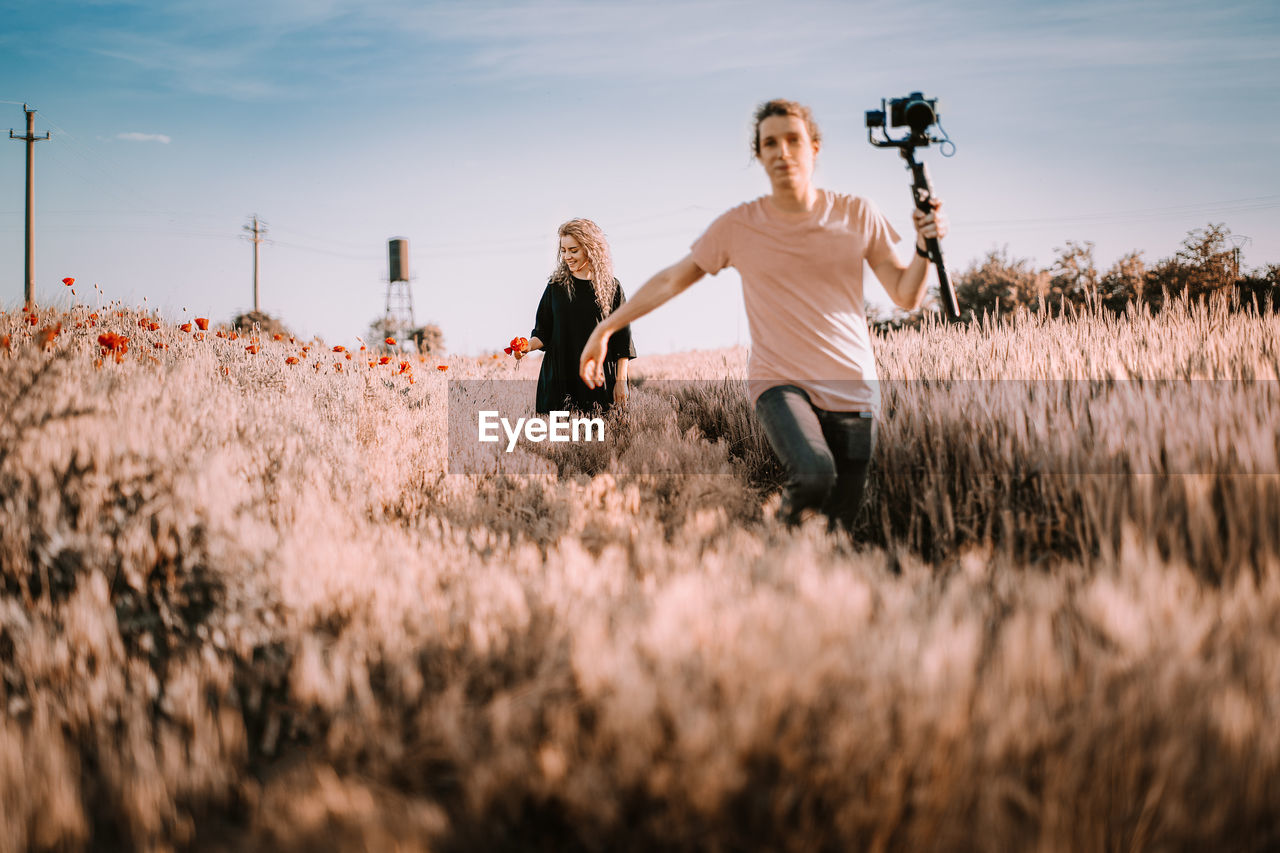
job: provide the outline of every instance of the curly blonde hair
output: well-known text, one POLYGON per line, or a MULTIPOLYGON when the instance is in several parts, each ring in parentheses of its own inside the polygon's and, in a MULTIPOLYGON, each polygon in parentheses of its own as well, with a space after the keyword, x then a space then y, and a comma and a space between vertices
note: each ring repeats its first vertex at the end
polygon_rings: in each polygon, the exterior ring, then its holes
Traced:
MULTIPOLYGON (((611 252, 603 231, 596 223, 588 219, 576 218, 559 225, 557 237, 572 236, 587 253, 595 299, 604 317, 609 315, 618 285, 614 276, 611 252)), ((575 281, 557 247, 557 266, 551 277, 551 282, 563 285, 572 297, 575 281)))

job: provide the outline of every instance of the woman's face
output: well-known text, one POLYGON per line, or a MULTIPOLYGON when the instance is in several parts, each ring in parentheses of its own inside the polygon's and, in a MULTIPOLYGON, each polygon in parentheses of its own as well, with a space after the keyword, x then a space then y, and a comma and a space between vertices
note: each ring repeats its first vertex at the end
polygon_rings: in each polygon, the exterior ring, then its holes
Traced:
POLYGON ((583 279, 589 278, 591 270, 589 260, 585 250, 572 235, 563 235, 560 240, 560 256, 575 277, 583 279))
POLYGON ((787 187, 807 186, 812 176, 815 159, 819 146, 811 138, 804 120, 795 116, 776 115, 765 118, 759 125, 759 159, 773 185, 787 187))

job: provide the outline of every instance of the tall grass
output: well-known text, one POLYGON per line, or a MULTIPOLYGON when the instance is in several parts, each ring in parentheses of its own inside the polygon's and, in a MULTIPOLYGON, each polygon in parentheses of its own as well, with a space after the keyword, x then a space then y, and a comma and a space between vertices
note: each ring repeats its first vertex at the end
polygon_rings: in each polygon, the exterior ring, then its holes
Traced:
POLYGON ((476 456, 451 475, 447 379, 469 379, 502 409, 532 408, 509 362, 487 358, 369 367, 315 342, 305 359, 290 341, 200 340, 169 326, 140 329, 138 312, 85 309, 0 316, 0 529, 0 850, 193 847, 199 849, 1265 849, 1280 842, 1280 575, 1276 319, 1182 304, 1157 316, 1016 318, 975 328, 931 327, 878 340, 885 403, 860 542, 828 533, 818 520, 793 530, 772 520, 778 474, 739 390, 741 350, 652 360, 605 446, 523 446, 508 456, 476 456), (104 329, 131 336, 129 353, 95 366, 104 329), (671 392, 670 379, 724 380, 671 392), (39 331, 60 320, 63 329, 43 347, 39 331))

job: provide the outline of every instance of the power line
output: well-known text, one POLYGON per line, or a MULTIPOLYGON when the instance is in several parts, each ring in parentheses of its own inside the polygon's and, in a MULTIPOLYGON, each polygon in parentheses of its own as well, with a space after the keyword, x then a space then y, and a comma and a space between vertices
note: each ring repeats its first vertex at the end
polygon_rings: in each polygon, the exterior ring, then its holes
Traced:
POLYGON ((273 240, 267 241, 270 245, 302 251, 322 254, 360 261, 371 261, 380 260, 380 256, 376 256, 372 254, 356 254, 305 246, 288 242, 273 240))
POLYGON ((156 205, 138 193, 136 182, 128 181, 122 178, 108 162, 98 157, 91 148, 77 136, 64 128, 46 114, 42 114, 46 122, 59 136, 60 146, 66 153, 79 159, 89 169, 89 175, 72 167, 68 163, 63 166, 89 183, 95 185, 120 201, 127 207, 155 209, 156 205))
POLYGON ((1265 210, 1280 208, 1280 195, 1266 195, 1237 199, 1093 213, 1059 217, 1030 217, 995 220, 974 220, 954 219, 953 224, 969 229, 984 228, 1078 224, 1102 224, 1112 222, 1128 222, 1184 216, 1194 214, 1209 215, 1225 213, 1265 210))

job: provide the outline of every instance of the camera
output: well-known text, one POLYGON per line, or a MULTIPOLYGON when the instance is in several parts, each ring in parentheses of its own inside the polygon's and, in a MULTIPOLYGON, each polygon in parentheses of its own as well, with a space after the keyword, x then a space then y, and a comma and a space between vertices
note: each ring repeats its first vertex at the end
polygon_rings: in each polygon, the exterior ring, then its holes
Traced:
POLYGON ((884 98, 881 103, 881 110, 866 111, 866 125, 868 129, 886 127, 886 112, 890 127, 910 127, 913 136, 922 137, 927 141, 927 130, 938 121, 939 115, 937 106, 938 98, 926 99, 921 92, 913 92, 906 97, 889 99, 887 111, 884 98))

